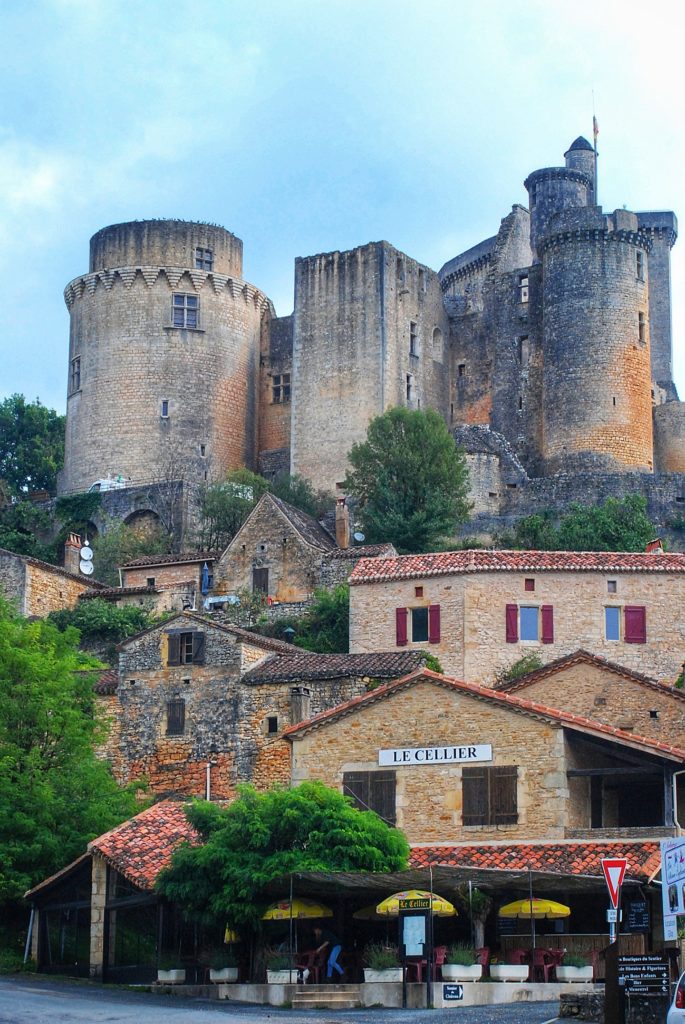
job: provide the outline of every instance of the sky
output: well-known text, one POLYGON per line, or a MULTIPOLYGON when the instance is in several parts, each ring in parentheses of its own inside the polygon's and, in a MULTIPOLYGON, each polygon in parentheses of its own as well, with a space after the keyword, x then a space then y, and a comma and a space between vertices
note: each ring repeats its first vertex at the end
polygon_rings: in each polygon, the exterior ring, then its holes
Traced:
MULTIPOLYGON (((88 270, 88 238, 106 224, 161 217, 218 222, 244 240, 244 277, 272 298, 279 316, 292 312, 294 258, 384 239, 436 270, 447 260, 496 232, 513 203, 528 203, 522 180, 535 168, 563 164, 563 153, 579 134, 592 139, 593 100, 599 127, 599 200, 605 209, 672 210, 685 216, 685 87, 676 2, 526 0, 493 0, 215 0, 0 0, 0 265, 5 311, 0 328, 0 399, 17 392, 64 412, 67 386, 68 316, 62 294, 66 283, 88 270)), ((685 398, 685 242, 673 249, 674 374, 685 398)))

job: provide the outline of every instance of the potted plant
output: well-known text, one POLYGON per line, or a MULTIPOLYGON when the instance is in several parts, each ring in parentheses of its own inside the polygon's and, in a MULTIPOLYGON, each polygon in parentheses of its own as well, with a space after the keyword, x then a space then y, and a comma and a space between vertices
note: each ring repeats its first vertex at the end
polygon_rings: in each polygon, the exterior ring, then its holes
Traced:
POLYGON ((223 949, 217 951, 213 954, 210 969, 210 981, 214 983, 232 983, 237 981, 238 973, 237 959, 234 953, 231 949, 223 949))
POLYGON ((477 960, 475 949, 462 944, 453 944, 447 948, 445 963, 441 965, 442 978, 446 981, 478 981, 482 975, 482 966, 477 960))
POLYGON ((186 973, 185 968, 180 966, 178 955, 169 954, 160 957, 158 962, 157 977, 158 984, 181 984, 185 982, 186 973))
POLYGON ((288 984, 297 980, 297 970, 291 966, 289 954, 274 950, 267 950, 266 954, 267 976, 267 982, 270 984, 288 984))
POLYGON ((562 964, 556 967, 556 976, 558 981, 563 982, 591 982, 593 977, 593 969, 587 957, 581 954, 569 952, 565 952, 562 964))
POLYGON ((495 981, 512 982, 524 982, 528 980, 529 966, 527 963, 508 963, 501 960, 499 961, 491 961, 489 969, 491 979, 495 981))
POLYGON ((392 944, 376 943, 368 943, 364 950, 364 979, 366 983, 389 982, 402 982, 402 970, 397 946, 392 944))

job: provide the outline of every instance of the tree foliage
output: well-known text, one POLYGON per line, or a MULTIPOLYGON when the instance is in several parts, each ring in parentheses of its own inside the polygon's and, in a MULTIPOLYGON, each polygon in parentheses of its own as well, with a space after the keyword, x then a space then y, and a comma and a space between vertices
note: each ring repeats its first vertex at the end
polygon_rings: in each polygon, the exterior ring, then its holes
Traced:
POLYGON ((633 494, 620 499, 610 497, 601 505, 590 506, 574 503, 567 514, 561 516, 556 526, 551 512, 524 517, 516 525, 512 534, 497 537, 498 545, 505 548, 540 550, 599 551, 644 551, 647 543, 656 536, 657 528, 648 518, 646 501, 641 495, 633 494))
POLYGON ((121 521, 109 517, 103 530, 93 542, 93 553, 94 576, 98 581, 117 587, 120 582, 118 568, 137 557, 169 553, 172 543, 171 536, 160 527, 149 530, 142 533, 121 521))
POLYGON ((225 808, 199 801, 191 805, 186 814, 203 841, 201 846, 185 845, 175 852, 171 866, 158 878, 157 887, 169 900, 180 904, 191 917, 209 921, 256 925, 270 899, 264 891, 268 883, 289 873, 303 871, 395 871, 407 868, 409 848, 403 833, 387 825, 374 812, 356 810, 345 796, 314 780, 291 789, 275 788, 259 794, 251 785, 240 786, 239 798, 225 808))
POLYGON ((91 664, 77 651, 78 634, 72 628, 63 632, 46 620, 28 621, 18 616, 6 603, 0 601, 0 903, 18 899, 25 890, 81 854, 87 842, 139 810, 133 792, 119 789, 106 763, 95 757, 93 746, 102 732, 94 710, 93 673, 83 670, 91 664))
POLYGON ((12 495, 16 496, 34 490, 55 491, 57 473, 63 466, 65 417, 42 405, 39 400, 28 403, 23 395, 15 394, 0 403, 0 479, 6 481, 12 495))
POLYGON ((463 452, 457 448, 443 419, 433 410, 421 411, 395 407, 370 422, 366 441, 354 445, 348 456, 352 468, 345 482, 346 489, 359 500, 359 512, 368 543, 389 541, 402 553, 429 551, 442 538, 451 534, 468 516, 468 472, 463 452))
POLYGON ((330 590, 320 589, 315 591, 312 606, 301 616, 276 619, 269 622, 253 621, 249 627, 262 635, 283 639, 284 632, 288 627, 294 630, 293 644, 314 652, 323 653, 347 653, 349 649, 349 588, 347 584, 341 584, 330 590))
POLYGON ((58 610, 50 613, 48 619, 62 631, 72 628, 78 630, 81 646, 87 648, 107 642, 117 643, 155 625, 164 618, 152 614, 149 608, 131 605, 119 606, 100 598, 94 598, 86 601, 79 601, 74 608, 58 610))
POLYGON ((38 558, 53 563, 55 556, 55 547, 48 539, 52 528, 52 518, 44 508, 27 500, 20 500, 8 504, 0 510, 0 547, 22 555, 38 558))

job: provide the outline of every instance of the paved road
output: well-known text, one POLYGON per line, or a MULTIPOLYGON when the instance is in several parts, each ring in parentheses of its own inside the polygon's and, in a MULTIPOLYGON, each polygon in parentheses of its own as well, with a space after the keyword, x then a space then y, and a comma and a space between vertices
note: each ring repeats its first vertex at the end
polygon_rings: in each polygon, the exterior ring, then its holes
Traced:
POLYGON ((260 1006, 239 1006, 209 1001, 131 992, 87 983, 62 982, 27 976, 0 976, 0 1024, 130 1024, 257 1024, 261 1021, 286 1024, 403 1024, 502 1024, 541 1024, 555 1020, 557 1003, 541 1003, 475 1008, 464 1007, 442 1010, 386 1010, 378 1009, 331 1011, 322 1010, 296 1011, 260 1006))

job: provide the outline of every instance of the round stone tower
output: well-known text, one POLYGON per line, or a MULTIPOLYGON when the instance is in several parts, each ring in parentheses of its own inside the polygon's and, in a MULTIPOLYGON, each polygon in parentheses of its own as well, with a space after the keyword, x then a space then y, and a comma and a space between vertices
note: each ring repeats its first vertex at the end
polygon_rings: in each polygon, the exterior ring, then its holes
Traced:
POLYGON ((114 225, 97 232, 90 241, 90 272, 74 280, 65 288, 65 300, 71 315, 65 466, 60 482, 60 493, 86 489, 99 479, 117 477, 132 484, 182 479, 197 483, 243 465, 252 466, 255 458, 257 385, 260 332, 263 317, 274 312, 266 295, 242 280, 242 242, 222 227, 172 220, 155 220, 114 225))
POLYGON ((639 228, 637 215, 620 209, 607 216, 597 206, 564 210, 548 220, 546 233, 538 238, 538 250, 542 262, 543 340, 543 456, 546 475, 558 472, 653 470, 652 414, 647 276, 645 272, 651 241, 639 228))
POLYGON ((539 243, 541 239, 548 233, 550 220, 563 210, 587 206, 589 197, 594 193, 593 180, 584 169, 568 167, 548 167, 533 172, 529 175, 524 184, 529 194, 529 204, 531 221, 530 234, 533 263, 540 263, 539 243))

